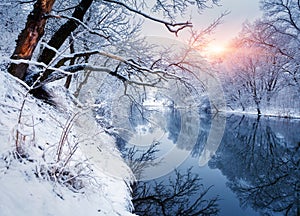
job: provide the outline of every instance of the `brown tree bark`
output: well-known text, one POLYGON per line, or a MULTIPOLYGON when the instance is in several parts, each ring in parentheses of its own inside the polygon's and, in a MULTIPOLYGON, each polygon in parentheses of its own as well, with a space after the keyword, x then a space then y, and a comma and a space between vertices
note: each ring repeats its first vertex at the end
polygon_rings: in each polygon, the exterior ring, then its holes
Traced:
MULTIPOLYGON (((78 27, 79 23, 78 23, 74 20, 70 19, 59 28, 54 34, 48 43, 48 45, 55 48, 55 49, 59 49, 74 30, 78 27)), ((91 5, 93 1, 94 0, 81 0, 81 1, 76 7, 72 15, 72 17, 82 21, 85 14, 91 5)), ((42 62, 46 64, 49 64, 55 56, 56 53, 52 50, 46 47, 41 54, 38 59, 39 62, 42 62)), ((52 70, 46 70, 40 80, 40 82, 44 81, 52 72, 52 70)))
MULTIPOLYGON (((27 20, 25 27, 21 32, 18 37, 16 47, 12 56, 10 57, 13 59, 21 59, 30 60, 37 45, 39 41, 44 34, 44 31, 47 19, 46 16, 52 9, 55 0, 37 0, 35 4, 34 3, 34 8, 32 12, 28 15, 27 20)), ((28 66, 29 65, 24 63, 18 64, 13 63, 8 67, 8 72, 22 80, 24 80, 28 66)))

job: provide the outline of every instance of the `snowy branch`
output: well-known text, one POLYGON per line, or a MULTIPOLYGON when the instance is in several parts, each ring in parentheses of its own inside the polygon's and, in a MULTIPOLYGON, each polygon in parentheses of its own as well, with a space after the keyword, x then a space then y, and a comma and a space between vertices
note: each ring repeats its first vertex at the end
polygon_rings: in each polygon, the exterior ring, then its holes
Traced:
POLYGON ((141 71, 139 72, 144 72, 156 75, 161 75, 164 77, 169 78, 182 79, 182 77, 172 73, 168 73, 167 71, 157 70, 153 70, 150 68, 144 67, 138 64, 132 60, 130 59, 126 59, 120 56, 119 56, 109 53, 102 51, 97 50, 94 50, 90 51, 74 53, 69 55, 65 55, 57 64, 56 66, 62 66, 65 62, 70 60, 74 58, 84 57, 88 57, 92 55, 96 55, 96 54, 116 60, 129 66, 136 70, 141 71))
POLYGON ((82 21, 76 18, 71 16, 64 15, 52 14, 54 13, 50 14, 46 17, 61 18, 62 18, 75 21, 76 22, 85 28, 88 32, 92 34, 97 35, 106 39, 109 39, 109 36, 104 35, 100 33, 99 32, 92 29, 86 24, 82 21))
POLYGON ((186 22, 182 22, 176 23, 170 22, 160 19, 156 18, 145 13, 140 10, 135 9, 122 2, 113 0, 102 0, 105 2, 116 4, 121 6, 132 12, 141 16, 145 18, 153 21, 159 23, 164 24, 170 32, 175 33, 176 37, 178 33, 178 32, 188 27, 192 27, 192 23, 188 21, 186 22))

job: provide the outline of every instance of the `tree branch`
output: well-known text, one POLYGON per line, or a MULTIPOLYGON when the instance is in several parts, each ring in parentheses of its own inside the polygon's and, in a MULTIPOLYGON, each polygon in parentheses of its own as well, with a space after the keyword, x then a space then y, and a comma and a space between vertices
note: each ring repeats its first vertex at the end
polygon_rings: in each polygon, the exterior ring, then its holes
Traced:
POLYGON ((164 20, 153 17, 141 11, 130 7, 126 4, 125 3, 113 0, 102 0, 105 2, 111 3, 119 5, 136 14, 140 15, 145 18, 153 21, 156 22, 164 24, 170 32, 175 33, 176 37, 178 33, 178 32, 183 29, 188 27, 192 27, 192 23, 188 21, 186 22, 175 23, 166 21, 164 20))
POLYGON ((74 21, 81 25, 82 26, 91 34, 97 35, 106 39, 109 39, 109 36, 104 35, 100 33, 99 32, 92 29, 86 24, 82 21, 81 20, 74 17, 63 15, 54 14, 50 14, 46 17, 49 18, 62 18, 74 21))

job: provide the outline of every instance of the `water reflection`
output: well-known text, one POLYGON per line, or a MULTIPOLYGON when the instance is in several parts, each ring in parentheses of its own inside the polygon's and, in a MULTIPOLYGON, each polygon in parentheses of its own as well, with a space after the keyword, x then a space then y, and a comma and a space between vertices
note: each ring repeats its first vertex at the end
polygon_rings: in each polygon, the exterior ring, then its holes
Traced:
MULTIPOLYGON (((153 107, 149 106, 145 107, 132 104, 130 107, 128 121, 119 122, 120 128, 118 145, 130 165, 135 165, 132 168, 135 172, 137 179, 142 180, 140 179, 146 180, 158 178, 171 172, 188 158, 191 152, 194 148, 195 143, 201 144, 201 142, 197 142, 199 131, 202 131, 199 116, 197 110, 187 109, 177 109, 173 107, 153 107), (155 143, 161 144, 157 149, 155 157, 151 157, 151 160, 146 160, 144 156, 143 161, 140 161, 130 155, 133 151, 138 155, 136 151, 142 151, 147 152, 147 148, 148 148, 155 143), (137 167, 143 167, 143 169, 137 169, 137 167), (127 150, 131 148, 134 150, 127 150)), ((198 145, 198 149, 202 149, 204 148, 198 145)))
MULTIPOLYGON (((194 156, 201 153, 202 146, 209 131, 209 124, 204 124, 200 127, 195 127, 195 123, 199 124, 199 115, 187 110, 180 112, 174 108, 164 108, 164 115, 165 125, 161 118, 161 113, 157 113, 157 110, 148 110, 146 114, 137 110, 131 109, 131 113, 135 115, 130 119, 131 123, 137 131, 127 143, 119 137, 119 143, 122 147, 122 151, 124 159, 131 168, 137 179, 141 179, 145 171, 150 166, 157 166, 165 161, 157 160, 154 165, 153 163, 162 153, 159 152, 175 146, 179 149, 192 151, 194 156), (143 145, 136 146, 131 144, 136 142, 139 135, 140 128, 146 128, 142 131, 151 132, 147 136, 143 133, 143 141, 146 143, 152 142, 151 146, 143 145), (160 130, 165 130, 164 136, 157 140, 157 134, 158 128, 151 129, 150 121, 156 125, 159 121, 160 130), (189 135, 197 138, 197 144, 193 146, 194 142, 189 135), (185 122, 181 123, 184 117, 185 122)), ((169 170, 169 174, 151 181, 139 181, 132 185, 133 195, 134 213, 141 215, 171 215, 185 216, 192 215, 217 215, 219 211, 218 200, 218 195, 211 195, 210 191, 213 185, 205 185, 199 175, 190 167, 185 170, 181 169, 169 170)), ((208 119, 205 123, 209 123, 208 119)))
POLYGON ((227 120, 227 128, 222 142, 214 158, 209 163, 209 167, 221 170, 228 180, 227 186, 236 194, 242 206, 249 206, 265 215, 273 215, 277 213, 285 215, 300 215, 300 185, 299 181, 300 177, 299 167, 300 157, 299 145, 300 141, 299 132, 299 123, 286 120, 256 118, 251 118, 232 116, 227 120))
POLYGON ((268 118, 260 118, 241 116, 231 116, 227 118, 225 133, 216 153, 209 162, 209 169, 199 167, 199 160, 207 149, 207 144, 211 131, 213 116, 206 114, 167 107, 162 110, 152 110, 142 111, 132 107, 131 111, 130 124, 136 130, 126 141, 120 138, 118 144, 126 160, 139 180, 149 166, 159 166, 162 161, 156 160, 169 148, 175 147, 182 151, 186 151, 190 154, 184 164, 168 175, 151 181, 138 181, 133 188, 133 201, 136 214, 143 215, 211 215, 217 214, 225 215, 229 212, 233 215, 247 215, 251 216, 259 214, 266 215, 300 215, 300 174, 299 170, 300 156, 300 120, 295 120, 268 118), (143 146, 130 145, 130 141, 148 143, 143 146), (137 141, 135 137, 138 133, 143 133, 143 139, 137 141), (215 176, 213 170, 221 170, 220 176, 215 176), (212 183, 207 180, 213 177, 218 179, 212 183), (240 205, 225 205, 239 201, 240 205), (159 130, 152 125, 160 125, 159 130), (236 196, 225 194, 233 192, 236 196), (213 183, 216 187, 211 187, 213 183))
POLYGON ((198 175, 193 173, 191 168, 186 171, 187 172, 182 173, 177 170, 174 171, 174 174, 162 180, 155 180, 151 182, 138 182, 133 187, 133 201, 135 209, 134 212, 139 215, 150 216, 156 215, 169 216, 181 216, 204 215, 215 215, 219 212, 218 201, 218 196, 210 198, 207 195, 212 186, 207 188, 201 183, 201 179, 198 175))
POLYGON ((154 161, 157 157, 156 155, 159 151, 159 147, 160 143, 159 142, 155 142, 149 146, 146 150, 141 150, 134 146, 132 147, 126 147, 124 148, 122 153, 125 160, 128 165, 131 169, 134 175, 137 180, 140 179, 143 175, 145 170, 150 166, 154 166, 158 165, 159 161, 154 163, 151 161, 154 161))

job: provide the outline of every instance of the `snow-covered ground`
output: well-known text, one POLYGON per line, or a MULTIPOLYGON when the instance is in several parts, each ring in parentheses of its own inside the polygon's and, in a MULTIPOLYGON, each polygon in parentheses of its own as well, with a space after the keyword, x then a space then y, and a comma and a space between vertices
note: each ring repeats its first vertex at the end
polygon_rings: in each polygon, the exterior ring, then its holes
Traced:
POLYGON ((131 171, 123 161, 118 150, 116 149, 114 139, 104 133, 102 129, 95 123, 90 110, 76 107, 68 97, 63 89, 56 89, 56 99, 58 106, 54 107, 37 100, 29 96, 25 97, 26 89, 15 79, 5 72, 0 72, 0 155, 0 216, 21 215, 53 215, 57 216, 62 215, 110 215, 132 215, 130 212, 132 208, 129 185, 133 178, 131 171), (16 145, 22 148, 22 155, 18 155, 15 150, 16 145), (21 107, 25 99, 23 108, 21 107))

